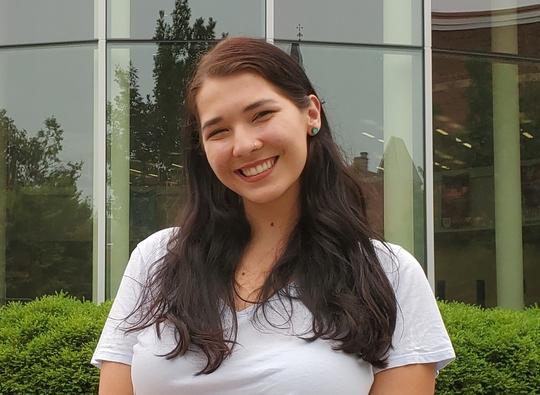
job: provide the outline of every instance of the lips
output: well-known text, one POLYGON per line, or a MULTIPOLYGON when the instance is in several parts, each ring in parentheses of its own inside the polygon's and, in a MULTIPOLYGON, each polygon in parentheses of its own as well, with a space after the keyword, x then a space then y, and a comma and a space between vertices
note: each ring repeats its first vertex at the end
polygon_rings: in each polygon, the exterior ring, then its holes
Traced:
POLYGON ((245 179, 253 180, 257 180, 261 178, 270 173, 278 159, 278 156, 252 162, 242 167, 235 171, 240 176, 245 179))

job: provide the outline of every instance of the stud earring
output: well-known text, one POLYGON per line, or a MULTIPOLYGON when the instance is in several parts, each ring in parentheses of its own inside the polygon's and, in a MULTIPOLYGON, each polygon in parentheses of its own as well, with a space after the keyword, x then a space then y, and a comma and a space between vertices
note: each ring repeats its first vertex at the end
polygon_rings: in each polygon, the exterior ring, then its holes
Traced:
POLYGON ((315 127, 313 127, 310 132, 311 137, 312 136, 315 136, 317 133, 318 135, 318 133, 320 129, 315 127))

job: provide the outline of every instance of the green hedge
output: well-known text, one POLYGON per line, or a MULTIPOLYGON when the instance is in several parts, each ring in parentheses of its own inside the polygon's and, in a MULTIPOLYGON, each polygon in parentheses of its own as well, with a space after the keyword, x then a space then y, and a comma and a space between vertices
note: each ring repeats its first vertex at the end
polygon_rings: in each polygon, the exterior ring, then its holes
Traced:
POLYGON ((540 307, 530 308, 520 311, 514 311, 500 308, 486 309, 461 303, 438 303, 457 355, 456 360, 442 370, 437 381, 437 394, 540 394, 540 307))
MULTIPOLYGON (((0 308, 0 394, 55 394, 90 394, 97 393, 99 370, 88 364, 110 307, 110 301, 98 307, 90 301, 80 301, 63 294, 47 296, 26 304, 12 303, 0 308)), ((531 308, 520 312, 501 309, 485 309, 460 303, 448 303, 438 302, 457 354, 457 359, 440 372, 437 382, 437 394, 538 394, 540 387, 540 308, 531 308)))
POLYGON ((84 302, 63 294, 47 296, 26 304, 12 303, 0 308, 0 394, 30 395, 63 394, 90 394, 97 393, 99 371, 89 363, 110 307, 110 301, 99 306, 89 301, 84 302))

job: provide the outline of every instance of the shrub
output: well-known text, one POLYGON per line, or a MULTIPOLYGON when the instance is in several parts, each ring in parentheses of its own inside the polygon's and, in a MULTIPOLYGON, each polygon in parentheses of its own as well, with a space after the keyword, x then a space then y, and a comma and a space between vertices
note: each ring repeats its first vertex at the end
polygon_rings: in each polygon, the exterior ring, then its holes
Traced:
POLYGON ((99 373, 89 362, 111 305, 110 301, 99 306, 87 301, 81 301, 61 293, 54 296, 46 296, 26 304, 14 302, 0 308, 0 394, 42 395, 51 394, 92 394, 97 393, 99 373))
MULTIPOLYGON (((5 395, 96 394, 100 372, 89 363, 111 305, 110 301, 98 306, 91 302, 78 300, 62 293, 56 295, 43 297, 27 304, 12 303, 0 308, 0 393, 5 395)), ((540 308, 530 308, 523 311, 514 311, 497 308, 487 309, 455 302, 439 302, 439 306, 457 355, 457 359, 441 371, 437 381, 437 394, 538 394, 540 386, 540 308)))
POLYGON ((437 381, 437 394, 540 394, 540 311, 539 307, 516 311, 499 308, 487 309, 455 302, 449 303, 439 302, 439 306, 456 353, 456 360, 441 371, 437 381))

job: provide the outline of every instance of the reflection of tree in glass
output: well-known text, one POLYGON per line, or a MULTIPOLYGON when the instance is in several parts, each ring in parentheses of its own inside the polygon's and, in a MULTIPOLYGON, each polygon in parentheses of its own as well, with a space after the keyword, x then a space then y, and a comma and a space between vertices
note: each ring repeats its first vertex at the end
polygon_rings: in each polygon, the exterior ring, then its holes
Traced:
POLYGON ((91 294, 92 230, 92 212, 90 202, 83 197, 76 184, 81 174, 82 162, 64 162, 58 157, 62 151, 63 131, 60 125, 54 117, 47 118, 44 123, 45 127, 33 137, 28 134, 26 130, 19 130, 3 108, 0 112, 0 135, 4 136, 6 142, 5 153, 5 184, 0 186, 6 198, 6 239, 7 295, 11 298, 31 298, 63 289, 76 296, 89 298, 91 294))
MULTIPOLYGON (((182 187, 185 183, 182 169, 183 157, 183 147, 180 132, 183 123, 182 112, 186 85, 192 70, 199 57, 208 50, 216 38, 214 32, 216 21, 210 16, 206 23, 203 18, 199 18, 191 25, 191 10, 187 0, 177 0, 171 15, 172 19, 170 23, 166 21, 164 12, 160 10, 153 39, 157 41, 157 50, 154 56, 153 78, 154 86, 152 94, 143 98, 139 92, 138 71, 131 63, 128 70, 117 67, 114 72, 115 82, 120 88, 119 94, 109 106, 109 125, 118 133, 123 133, 122 127, 124 114, 129 114, 129 132, 130 150, 131 186, 130 209, 131 213, 130 238, 136 239, 168 224, 163 214, 160 218, 151 211, 156 204, 158 190, 155 186, 166 188, 170 186, 182 187), (145 207, 144 213, 136 212, 141 204, 145 207)), ((182 193, 177 190, 172 194, 182 197, 182 193)))
MULTIPOLYGON (((184 100, 186 84, 192 69, 201 54, 207 51, 215 37, 214 30, 216 23, 211 16, 206 24, 203 18, 197 18, 193 25, 190 25, 191 11, 187 0, 177 0, 170 24, 165 21, 165 12, 160 10, 153 39, 158 40, 153 69, 154 86, 152 97, 142 98, 139 91, 138 78, 138 70, 131 65, 129 71, 118 68, 114 71, 117 84, 124 88, 125 95, 129 83, 130 145, 130 155, 136 169, 142 172, 133 178, 132 183, 136 185, 147 184, 148 180, 145 175, 152 173, 159 175, 159 181, 178 181, 178 167, 171 166, 172 163, 180 164, 183 159, 176 154, 182 154, 182 143, 180 139, 180 129, 182 125, 182 115, 181 111, 184 100)), ((114 121, 115 110, 125 113, 126 109, 116 107, 110 115, 114 121)))

